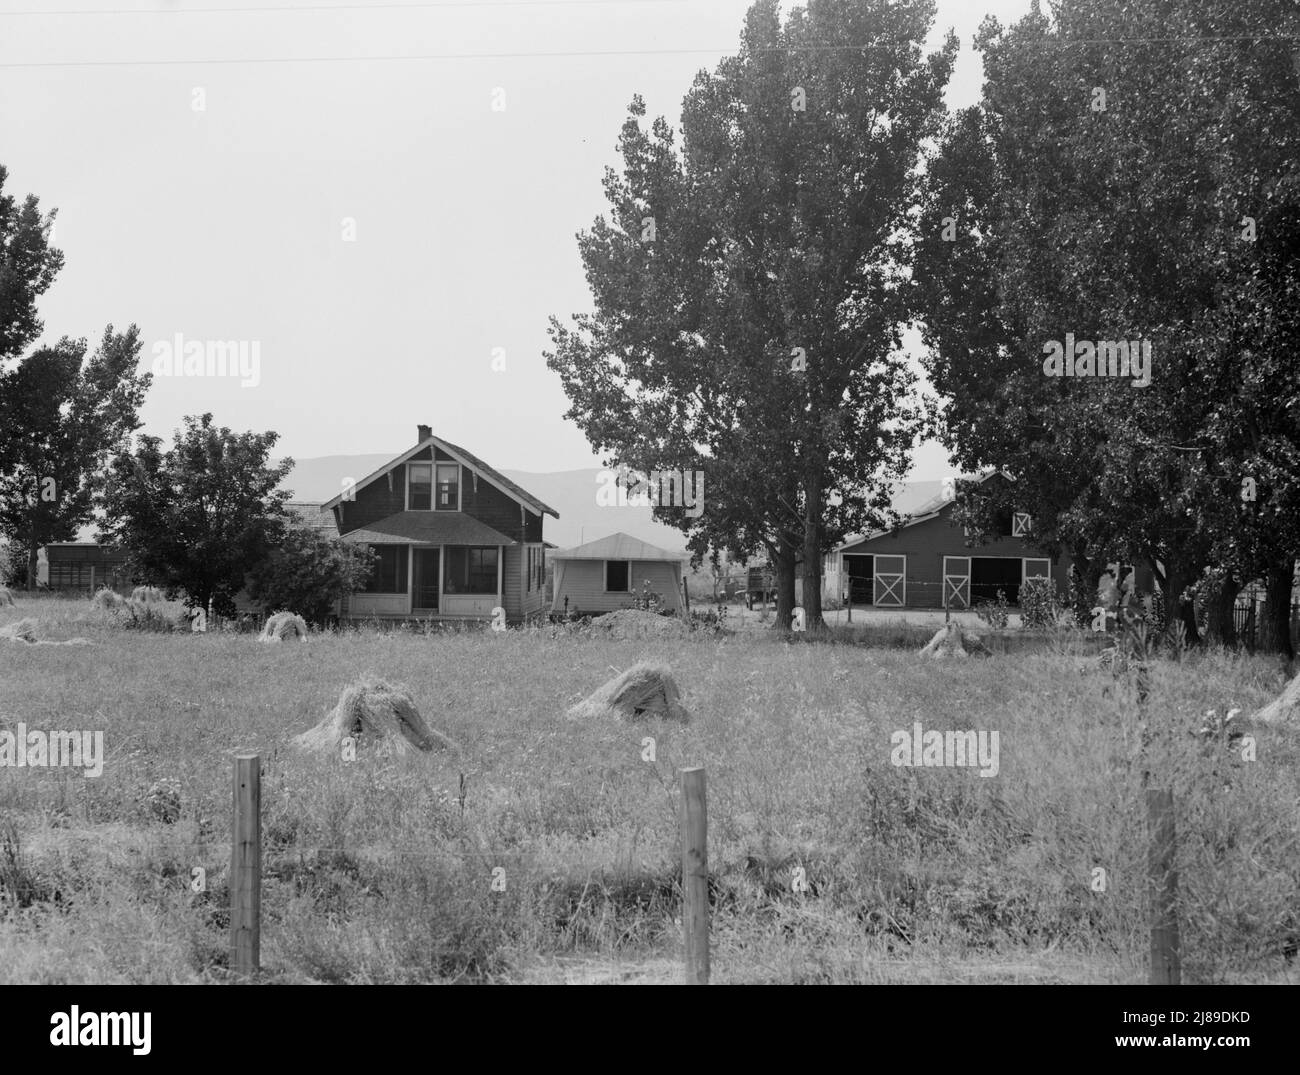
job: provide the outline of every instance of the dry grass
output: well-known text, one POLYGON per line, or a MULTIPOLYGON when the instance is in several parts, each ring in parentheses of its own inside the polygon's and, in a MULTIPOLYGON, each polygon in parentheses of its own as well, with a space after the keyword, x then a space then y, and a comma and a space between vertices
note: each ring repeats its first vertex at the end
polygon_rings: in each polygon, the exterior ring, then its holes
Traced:
POLYGON ((621 641, 562 631, 322 634, 312 647, 253 646, 233 632, 155 634, 118 631, 85 601, 19 599, 17 609, 0 609, 0 626, 33 614, 52 635, 88 634, 101 645, 85 649, 6 648, 0 718, 34 727, 104 729, 107 764, 98 780, 62 771, 7 770, 0 781, 0 813, 14 823, 0 884, 0 980, 14 982, 189 982, 225 978, 231 756, 247 748, 263 754, 263 964, 271 981, 364 982, 555 980, 560 966, 639 967, 642 981, 680 960, 677 769, 708 766, 714 969, 717 981, 1143 981, 1147 957, 1143 767, 1176 792, 1185 981, 1296 981, 1282 950, 1297 931, 1300 746, 1292 729, 1260 728, 1254 763, 1191 735, 1209 708, 1254 711, 1282 689, 1274 662, 1215 655, 1153 666, 1146 759, 1129 683, 1046 652, 963 662, 917 662, 913 651, 783 642, 764 636, 621 641), (329 710, 360 669, 404 685, 426 720, 461 743, 461 751, 384 758, 362 751, 350 765, 286 749, 291 737, 329 710), (587 723, 559 719, 595 683, 643 658, 671 666, 693 722, 587 723), (889 735, 916 720, 931 728, 999 730, 1002 768, 992 779, 968 770, 893 768, 889 735), (171 780, 180 794, 161 817, 154 790, 171 780), (803 868, 810 891, 792 891, 794 867, 803 868), (206 891, 190 890, 195 867, 206 869, 206 891), (1106 869, 1106 892, 1090 887, 1096 867, 1106 869), (655 739, 655 761, 643 761, 645 736, 655 739))

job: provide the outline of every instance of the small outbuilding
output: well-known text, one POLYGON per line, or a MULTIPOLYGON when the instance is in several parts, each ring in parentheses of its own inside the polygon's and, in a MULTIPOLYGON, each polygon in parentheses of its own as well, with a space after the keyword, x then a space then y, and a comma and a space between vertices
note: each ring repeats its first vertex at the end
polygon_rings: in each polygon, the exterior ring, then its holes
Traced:
POLYGON ((566 550, 558 550, 551 554, 554 573, 552 612, 562 614, 566 611, 599 614, 630 607, 634 596, 639 596, 646 590, 659 595, 665 609, 676 611, 682 606, 682 571, 686 556, 654 546, 621 532, 566 550))

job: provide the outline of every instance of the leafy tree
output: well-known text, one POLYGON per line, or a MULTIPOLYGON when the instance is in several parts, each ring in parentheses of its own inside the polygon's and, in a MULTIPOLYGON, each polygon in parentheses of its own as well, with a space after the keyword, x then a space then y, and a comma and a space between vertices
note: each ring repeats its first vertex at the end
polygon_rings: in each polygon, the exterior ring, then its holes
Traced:
POLYGON ((210 412, 199 417, 186 416, 184 432, 176 431, 172 448, 163 452, 160 437, 140 436, 134 451, 122 451, 112 462, 103 501, 105 520, 101 527, 104 536, 123 547, 134 570, 165 587, 184 589, 190 608, 211 606, 218 616, 234 613, 233 595, 243 587, 246 575, 283 541, 289 492, 277 489, 292 468, 292 458, 271 466, 268 455, 279 437, 273 432, 236 434, 213 425, 210 412))
POLYGON ((251 572, 248 581, 248 594, 269 612, 286 608, 295 612, 311 623, 324 624, 331 615, 335 601, 355 591, 363 585, 373 567, 375 557, 367 548, 320 535, 304 529, 290 527, 284 534, 283 538, 251 572))
POLYGON ((989 19, 979 37, 987 58, 984 102, 953 121, 928 181, 916 278, 925 298, 931 379, 952 401, 945 414, 946 441, 964 465, 997 463, 1020 479, 1009 495, 1033 514, 1041 541, 1070 548, 1089 585, 1106 559, 1145 557, 1160 578, 1171 620, 1179 614, 1192 640, 1198 635, 1189 595, 1211 569, 1220 589, 1219 626, 1242 582, 1269 548, 1280 565, 1296 497, 1295 440, 1295 411, 1264 404, 1269 391, 1294 399, 1294 360, 1276 312, 1287 291, 1277 278, 1267 300, 1257 284, 1266 250, 1241 241, 1242 214, 1272 219, 1294 198, 1298 95, 1289 49, 1276 30, 1296 20, 1278 0, 1249 0, 1218 10, 1187 0, 1091 0, 1057 9, 1054 25, 1036 10, 1007 33, 989 19), (1156 362, 1150 387, 1132 389, 1127 382, 1043 377, 1041 344, 1069 332, 1091 339, 1151 339, 1156 362), (1237 496, 1244 465, 1270 474, 1272 515, 1244 521, 1237 496), (1259 316, 1250 338, 1241 334, 1248 310, 1259 316), (1272 447, 1268 462, 1258 457, 1261 442, 1272 447))
POLYGON ((706 476, 705 511, 693 519, 680 507, 657 507, 655 516, 684 530, 696 565, 713 548, 743 562, 755 549, 764 548, 777 573, 778 627, 788 627, 794 603, 795 561, 801 551, 805 566, 803 603, 810 628, 821 624, 821 565, 824 552, 847 534, 882 524, 891 481, 905 474, 913 441, 925 428, 925 409, 911 400, 914 379, 901 357, 899 327, 910 318, 905 272, 919 145, 936 131, 957 41, 950 36, 941 52, 923 57, 920 46, 934 17, 929 0, 820 0, 792 11, 783 27, 776 0, 758 0, 747 14, 739 53, 697 77, 682 106, 682 149, 664 118, 643 129, 644 103, 635 97, 619 142, 624 172, 607 169, 604 186, 613 212, 577 238, 596 308, 567 327, 552 317, 548 365, 559 373, 572 405, 568 413, 610 462, 640 471, 699 470, 706 476))
POLYGON ((29 194, 20 206, 14 196, 3 192, 9 171, 0 164, 0 397, 3 393, 4 364, 18 355, 41 335, 43 324, 36 313, 36 299, 48 289, 64 263, 63 253, 48 244, 49 231, 54 222, 56 211, 41 216, 37 197, 29 194))
POLYGON ((78 529, 92 519, 94 493, 102 483, 102 472, 108 458, 140 424, 136 414, 151 381, 150 373, 136 373, 140 343, 136 326, 116 335, 109 325, 95 354, 86 360, 87 341, 63 339, 56 345, 36 350, 5 377, 0 409, 3 426, 10 431, 7 466, 0 476, 0 532, 26 552, 28 589, 35 588, 38 548, 50 542, 74 540, 78 529))

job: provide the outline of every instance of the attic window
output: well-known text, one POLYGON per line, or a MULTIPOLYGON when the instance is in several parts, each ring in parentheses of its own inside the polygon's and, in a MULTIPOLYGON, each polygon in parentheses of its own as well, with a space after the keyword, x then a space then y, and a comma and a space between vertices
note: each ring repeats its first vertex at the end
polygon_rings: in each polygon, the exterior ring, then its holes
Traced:
POLYGON ((412 463, 408 465, 409 481, 409 510, 432 510, 432 465, 428 463, 412 463))
POLYGON ((458 487, 459 483, 459 465, 454 463, 450 464, 438 463, 437 468, 437 495, 436 506, 437 510, 445 510, 456 511, 459 507, 458 487))

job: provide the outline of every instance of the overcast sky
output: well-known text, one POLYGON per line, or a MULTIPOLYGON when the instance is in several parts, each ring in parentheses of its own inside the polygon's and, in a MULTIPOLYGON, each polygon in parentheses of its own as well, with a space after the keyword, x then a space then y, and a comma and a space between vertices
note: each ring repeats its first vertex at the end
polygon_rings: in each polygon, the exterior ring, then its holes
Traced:
MULTIPOLYGON (((38 194, 43 209, 59 209, 56 239, 67 265, 41 303, 46 342, 65 335, 97 338, 106 324, 141 326, 147 364, 156 341, 221 339, 259 342, 260 383, 242 388, 238 378, 157 378, 142 411, 146 431, 170 438, 182 415, 210 411, 234 430, 279 431, 278 453, 299 457, 401 450, 413 443, 418 422, 502 468, 545 472, 598 465, 581 431, 562 417, 568 401, 544 361, 547 319, 591 308, 574 236, 607 209, 600 183, 633 94, 677 125, 683 97, 696 72, 735 50, 748 0, 483 0, 406 6, 239 0, 0 0, 0 160, 10 171, 8 194, 38 194), (493 348, 504 348, 505 371, 493 371, 493 348), (355 242, 344 242, 344 218, 355 220, 355 242), (491 108, 497 89, 504 90, 504 111, 491 108)), ((1011 22, 1029 10, 1030 0, 939 0, 933 48, 951 26, 963 46, 948 96, 952 108, 975 102, 983 72, 970 40, 985 12, 1011 22)), ((941 447, 920 451, 912 478, 930 480, 951 472, 941 447)))

